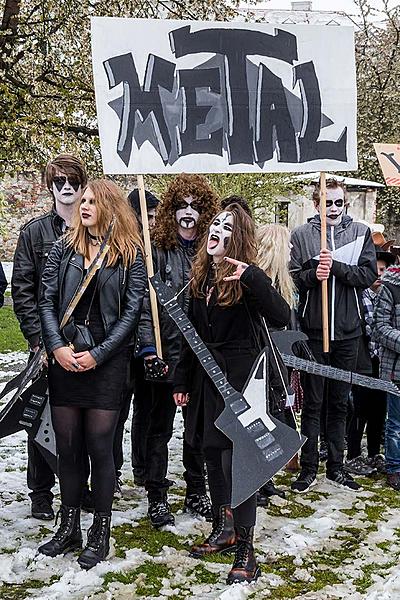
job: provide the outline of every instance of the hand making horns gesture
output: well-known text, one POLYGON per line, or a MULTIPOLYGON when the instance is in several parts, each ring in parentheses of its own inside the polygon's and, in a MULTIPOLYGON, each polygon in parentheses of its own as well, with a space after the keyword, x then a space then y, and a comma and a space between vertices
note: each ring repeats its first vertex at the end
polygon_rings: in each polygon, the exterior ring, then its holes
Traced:
POLYGON ((239 280, 241 276, 248 266, 248 264, 232 258, 226 256, 225 255, 224 260, 230 263, 235 266, 236 266, 236 270, 232 276, 224 277, 223 280, 226 281, 230 281, 239 280))

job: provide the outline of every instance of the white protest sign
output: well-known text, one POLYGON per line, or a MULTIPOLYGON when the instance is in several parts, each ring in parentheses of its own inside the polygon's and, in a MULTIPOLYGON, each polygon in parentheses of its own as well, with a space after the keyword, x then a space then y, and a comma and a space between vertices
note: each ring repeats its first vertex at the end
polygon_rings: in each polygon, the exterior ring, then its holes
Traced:
POLYGON ((356 87, 353 28, 340 26, 288 25, 277 26, 264 23, 182 21, 97 17, 92 19, 92 50, 98 120, 104 171, 111 174, 130 174, 197 172, 283 172, 357 169, 356 140, 356 87))

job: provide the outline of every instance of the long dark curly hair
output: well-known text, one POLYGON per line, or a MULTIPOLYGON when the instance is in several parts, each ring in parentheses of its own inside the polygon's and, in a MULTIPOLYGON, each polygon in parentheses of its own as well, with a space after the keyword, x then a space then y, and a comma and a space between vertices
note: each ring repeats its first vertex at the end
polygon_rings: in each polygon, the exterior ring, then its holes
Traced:
MULTIPOLYGON (((251 218, 239 204, 234 203, 227 206, 220 213, 226 211, 233 213, 233 230, 224 255, 249 264, 256 264, 257 251, 254 222, 251 218)), ((242 296, 242 287, 240 281, 224 281, 224 277, 232 275, 233 269, 231 264, 223 260, 215 266, 215 288, 217 295, 217 301, 220 306, 231 306, 239 302, 242 296)), ((192 274, 191 291, 194 297, 201 298, 206 296, 204 286, 208 272, 214 259, 207 252, 208 236, 205 236, 194 260, 192 267, 192 274)))
POLYGON ((196 245, 200 242, 212 218, 218 209, 218 199, 216 194, 205 177, 197 174, 185 174, 183 173, 175 177, 162 196, 162 203, 158 210, 156 222, 152 237, 153 241, 158 247, 169 250, 175 248, 178 243, 177 231, 176 212, 181 201, 186 197, 191 196, 197 200, 203 207, 201 211, 197 226, 196 245))

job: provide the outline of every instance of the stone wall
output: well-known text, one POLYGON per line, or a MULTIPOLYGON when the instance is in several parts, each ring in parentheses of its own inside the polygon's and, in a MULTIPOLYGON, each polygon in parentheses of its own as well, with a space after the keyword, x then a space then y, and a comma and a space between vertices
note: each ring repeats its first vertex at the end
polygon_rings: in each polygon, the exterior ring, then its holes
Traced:
POLYGON ((0 198, 2 198, 4 206, 1 220, 0 241, 0 261, 8 261, 12 260, 17 240, 21 226, 32 219, 45 213, 52 207, 52 199, 44 183, 42 175, 36 172, 25 172, 17 175, 13 178, 9 177, 0 182, 0 198))

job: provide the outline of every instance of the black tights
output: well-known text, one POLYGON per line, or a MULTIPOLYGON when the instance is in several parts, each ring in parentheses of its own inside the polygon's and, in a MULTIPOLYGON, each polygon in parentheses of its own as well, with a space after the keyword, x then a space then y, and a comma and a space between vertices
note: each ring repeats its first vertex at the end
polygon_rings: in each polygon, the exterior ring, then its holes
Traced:
POLYGON ((111 510, 115 483, 115 471, 113 453, 113 443, 115 430, 118 419, 119 410, 86 409, 75 407, 66 407, 52 406, 52 420, 56 438, 58 461, 58 466, 62 503, 67 506, 76 507, 80 506, 85 477, 82 460, 82 449, 86 446, 91 461, 91 481, 94 498, 95 511, 110 514, 111 510))
MULTIPOLYGON (((205 448, 204 451, 208 477, 208 481, 212 504, 215 513, 221 505, 231 505, 231 494, 232 480, 231 476, 232 460, 232 449, 209 448, 205 448)), ((253 495, 233 510, 235 526, 250 527, 255 526, 256 516, 256 494, 253 495)))

